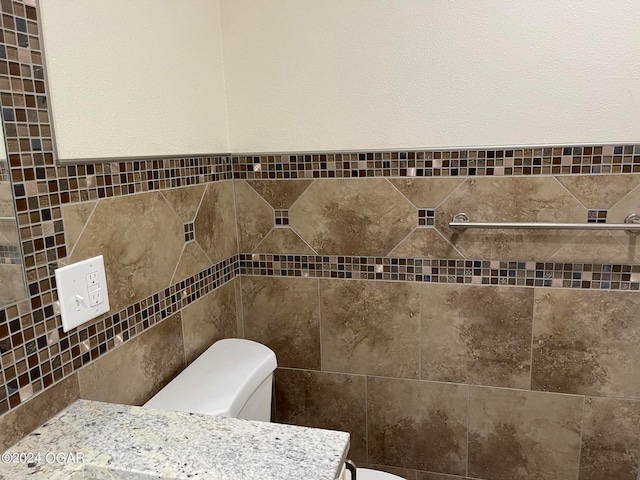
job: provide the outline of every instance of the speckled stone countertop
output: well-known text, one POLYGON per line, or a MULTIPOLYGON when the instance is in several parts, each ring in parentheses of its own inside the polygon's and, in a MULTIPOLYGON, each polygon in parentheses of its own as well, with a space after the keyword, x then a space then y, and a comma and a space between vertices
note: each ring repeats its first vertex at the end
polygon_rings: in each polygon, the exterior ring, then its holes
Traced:
POLYGON ((82 400, 78 400, 4 453, 0 462, 0 476, 2 480, 40 478, 49 480, 114 479, 144 480, 149 479, 267 480, 334 480, 339 474, 349 446, 348 433, 270 423, 256 422, 229 418, 150 409, 82 400), (22 462, 39 453, 41 461, 28 464, 22 462))

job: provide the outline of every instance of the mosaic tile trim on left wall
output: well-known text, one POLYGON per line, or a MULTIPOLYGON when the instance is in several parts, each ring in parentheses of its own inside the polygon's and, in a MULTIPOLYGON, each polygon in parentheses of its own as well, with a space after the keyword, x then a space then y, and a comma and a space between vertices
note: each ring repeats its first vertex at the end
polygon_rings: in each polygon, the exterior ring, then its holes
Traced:
POLYGON ((74 203, 227 180, 231 179, 231 157, 227 155, 126 160, 95 164, 58 165, 54 157, 51 118, 44 76, 42 45, 34 2, 3 0, 0 4, 0 99, 8 156, 8 170, 2 168, 2 175, 12 179, 22 249, 30 298, 0 310, 0 416, 119 344, 136 335, 213 289, 232 279, 237 273, 236 256, 226 259, 199 273, 154 294, 69 335, 62 334, 60 319, 54 310, 56 295, 54 273, 59 261, 67 259, 70 250, 65 236, 61 207, 74 203))

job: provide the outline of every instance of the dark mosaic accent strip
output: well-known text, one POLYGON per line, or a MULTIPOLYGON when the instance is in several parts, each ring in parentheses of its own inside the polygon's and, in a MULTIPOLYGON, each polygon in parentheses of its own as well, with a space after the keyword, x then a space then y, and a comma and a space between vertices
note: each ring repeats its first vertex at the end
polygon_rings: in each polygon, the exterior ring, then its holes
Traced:
POLYGON ((63 333, 60 324, 60 320, 52 306, 45 307, 45 311, 30 311, 27 301, 0 311, 0 354, 2 369, 0 392, 0 414, 18 405, 43 389, 48 387, 121 344, 139 334, 229 281, 238 276, 238 256, 233 256, 134 304, 121 311, 102 317, 87 327, 63 333))
POLYGON ((195 231, 194 222, 189 222, 184 224, 184 234, 185 242, 190 242, 195 240, 195 231))
POLYGON ((430 226, 434 226, 435 222, 435 209, 418 209, 418 227, 430 226))
POLYGON ((587 213, 587 223, 606 223, 607 219, 608 210, 589 209, 587 213))
POLYGON ((277 276, 417 282, 446 283, 482 285, 545 287, 620 290, 640 290, 640 265, 558 263, 445 259, 385 257, 370 257, 258 254, 239 254, 239 271, 241 275, 277 276))
POLYGON ((275 209, 275 211, 274 216, 275 216, 274 220, 275 226, 287 226, 289 223, 289 211, 286 209, 275 209))
POLYGON ((241 179, 383 177, 450 177, 543 175, 556 174, 587 174, 640 173, 640 145, 605 145, 584 147, 544 147, 474 150, 436 150, 369 152, 320 153, 316 154, 274 154, 232 157, 234 178, 241 179))

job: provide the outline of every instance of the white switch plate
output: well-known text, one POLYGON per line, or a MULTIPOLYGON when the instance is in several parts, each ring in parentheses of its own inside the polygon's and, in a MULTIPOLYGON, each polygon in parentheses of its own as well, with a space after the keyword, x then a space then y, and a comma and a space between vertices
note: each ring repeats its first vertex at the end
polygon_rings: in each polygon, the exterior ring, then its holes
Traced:
POLYGON ((72 264, 55 270, 55 275, 63 327, 63 331, 66 332, 110 310, 103 256, 98 256, 93 258, 72 264))

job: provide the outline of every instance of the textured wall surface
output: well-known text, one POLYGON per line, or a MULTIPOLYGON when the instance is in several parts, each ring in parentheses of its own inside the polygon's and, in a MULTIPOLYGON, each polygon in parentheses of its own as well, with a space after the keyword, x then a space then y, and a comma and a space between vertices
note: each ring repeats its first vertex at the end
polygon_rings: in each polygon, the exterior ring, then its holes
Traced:
POLYGON ((188 8, 171 0, 140 0, 134 3, 122 1, 79 3, 62 0, 55 3, 44 2, 40 5, 42 29, 58 154, 62 160, 83 161, 94 158, 212 154, 229 151, 224 72, 218 1, 191 0, 188 8))
POLYGON ((640 98, 637 94, 640 72, 636 59, 640 54, 635 20, 640 14, 640 6, 634 0, 566 2, 516 2, 489 0, 463 2, 410 0, 393 2, 325 0, 292 1, 221 0, 221 12, 231 152, 324 151, 328 150, 513 145, 600 142, 636 142, 640 98))

